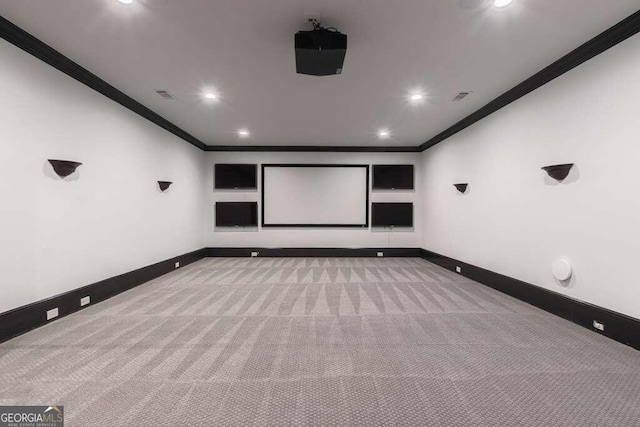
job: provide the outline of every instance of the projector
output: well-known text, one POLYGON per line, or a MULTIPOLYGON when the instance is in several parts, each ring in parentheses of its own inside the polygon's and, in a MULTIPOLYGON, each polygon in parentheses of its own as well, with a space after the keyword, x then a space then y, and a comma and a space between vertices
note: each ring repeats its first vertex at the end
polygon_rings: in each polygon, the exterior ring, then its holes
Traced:
POLYGON ((295 34, 295 43, 296 65, 297 73, 306 75, 321 76, 341 74, 343 69, 343 65, 347 46, 347 35, 343 34, 332 28, 322 28, 319 23, 314 23, 314 29, 309 31, 300 31, 295 34))

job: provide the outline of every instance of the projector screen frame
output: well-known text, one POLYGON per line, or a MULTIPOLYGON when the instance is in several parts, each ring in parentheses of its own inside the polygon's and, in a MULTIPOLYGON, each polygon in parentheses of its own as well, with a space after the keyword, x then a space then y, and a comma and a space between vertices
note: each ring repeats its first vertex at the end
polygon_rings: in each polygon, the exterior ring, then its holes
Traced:
POLYGON ((266 228, 347 228, 368 229, 370 221, 369 219, 370 215, 369 206, 370 194, 370 164, 364 164, 298 164, 294 163, 290 164, 276 163, 278 164, 261 164, 261 177, 260 181, 261 193, 261 227, 266 228), (315 168, 364 168, 366 176, 365 209, 365 224, 267 224, 265 221, 265 169, 269 167, 315 168))

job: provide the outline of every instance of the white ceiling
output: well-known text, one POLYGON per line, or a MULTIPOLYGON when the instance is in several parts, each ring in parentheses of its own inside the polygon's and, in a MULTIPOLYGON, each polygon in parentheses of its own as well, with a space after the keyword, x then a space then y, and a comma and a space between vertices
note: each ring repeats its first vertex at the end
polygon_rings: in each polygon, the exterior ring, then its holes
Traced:
POLYGON ((0 14, 159 114, 209 145, 273 145, 418 146, 549 64, 638 10, 639 0, 517 0, 507 8, 497 9, 488 4, 474 9, 460 8, 457 0, 138 0, 129 7, 113 0, 0 0, 0 14), (323 77, 296 75, 292 37, 297 30, 310 28, 304 21, 307 13, 320 13, 324 25, 333 26, 349 36, 343 75, 323 77), (422 87, 430 96, 422 106, 411 106, 405 96, 415 87, 422 87), (210 86, 220 92, 221 102, 205 104, 199 96, 203 88, 210 86), (449 102, 458 91, 475 92, 460 103, 449 102), (377 138, 378 128, 389 128, 392 136, 383 142, 377 138), (251 130, 251 138, 241 140, 235 133, 242 126, 251 130), (177 98, 171 101, 163 100, 154 90, 167 90, 177 98))

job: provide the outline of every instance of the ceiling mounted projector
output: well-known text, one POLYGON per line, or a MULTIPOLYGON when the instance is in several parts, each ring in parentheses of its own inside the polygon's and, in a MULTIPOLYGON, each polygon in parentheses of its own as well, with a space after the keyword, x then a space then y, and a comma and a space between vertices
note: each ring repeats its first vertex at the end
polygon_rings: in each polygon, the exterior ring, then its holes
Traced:
POLYGON ((312 21, 313 26, 313 30, 307 31, 300 31, 295 34, 296 69, 299 74, 318 76, 334 75, 342 73, 347 46, 347 35, 341 33, 334 28, 323 28, 318 21, 312 21))

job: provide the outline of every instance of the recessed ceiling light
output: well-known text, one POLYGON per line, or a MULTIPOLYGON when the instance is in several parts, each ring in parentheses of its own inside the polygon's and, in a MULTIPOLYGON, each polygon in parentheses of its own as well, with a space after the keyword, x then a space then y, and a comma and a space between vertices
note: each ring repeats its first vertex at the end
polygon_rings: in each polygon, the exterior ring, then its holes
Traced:
POLYGON ((512 3, 515 0, 494 0, 494 6, 500 8, 505 7, 512 3))
POLYGON ((417 90, 412 92, 408 95, 408 98, 411 103, 416 104, 421 103, 425 98, 425 94, 422 90, 417 90))
POLYGON ((250 135, 250 133, 248 129, 246 129, 242 128, 244 129, 239 129, 237 133, 240 138, 248 138, 250 135))
POLYGON ((389 138, 390 134, 390 131, 387 129, 380 129, 378 132, 378 137, 381 139, 385 139, 389 138))
POLYGON ((118 0, 120 3, 125 4, 132 4, 134 0, 118 0))
POLYGON ((203 96, 204 99, 210 101, 217 101, 219 98, 218 94, 216 92, 210 91, 205 91, 202 96, 203 96))

